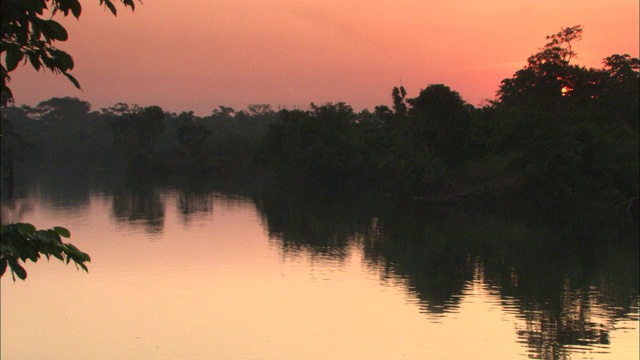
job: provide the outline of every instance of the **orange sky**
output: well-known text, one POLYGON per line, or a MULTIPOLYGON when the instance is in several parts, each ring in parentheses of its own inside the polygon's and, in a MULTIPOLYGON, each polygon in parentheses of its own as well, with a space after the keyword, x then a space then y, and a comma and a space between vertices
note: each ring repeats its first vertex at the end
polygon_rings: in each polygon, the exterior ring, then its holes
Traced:
POLYGON ((545 36, 566 27, 580 24, 584 26, 583 40, 573 46, 579 57, 576 62, 584 66, 600 67, 602 59, 615 53, 639 57, 639 5, 637 0, 568 1, 548 0, 467 0, 447 1, 431 0, 323 1, 275 0, 195 0, 180 2, 169 0, 146 0, 132 13, 120 6, 117 19, 98 5, 98 0, 83 1, 83 11, 79 21, 72 18, 62 20, 70 34, 70 40, 57 46, 74 56, 76 66, 72 73, 81 83, 83 91, 76 90, 64 77, 36 71, 28 65, 13 71, 11 85, 17 104, 33 105, 52 97, 73 96, 89 101, 95 110, 121 102, 160 106, 171 112, 193 111, 202 117, 221 105, 242 109, 253 103, 268 103, 273 106, 300 107, 315 103, 344 101, 357 111, 383 104, 390 105, 392 87, 403 84, 412 98, 431 83, 443 83, 460 93, 464 99, 475 105, 494 96, 500 82, 525 65, 526 59, 545 43, 545 36))

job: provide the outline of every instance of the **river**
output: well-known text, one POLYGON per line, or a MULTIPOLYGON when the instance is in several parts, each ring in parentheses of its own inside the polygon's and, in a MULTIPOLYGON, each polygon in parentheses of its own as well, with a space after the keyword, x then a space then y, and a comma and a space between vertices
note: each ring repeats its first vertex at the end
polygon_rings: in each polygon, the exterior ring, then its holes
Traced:
POLYGON ((9 272, 1 278, 1 359, 492 359, 638 359, 638 255, 637 226, 623 227, 579 219, 565 226, 470 213, 454 209, 362 199, 329 198, 317 195, 251 194, 204 186, 158 184, 144 181, 128 181, 106 171, 87 175, 73 174, 25 177, 16 187, 14 196, 2 202, 2 223, 24 221, 45 229, 59 225, 72 231, 69 241, 92 256, 88 274, 54 259, 26 264, 28 279, 13 281, 9 272))

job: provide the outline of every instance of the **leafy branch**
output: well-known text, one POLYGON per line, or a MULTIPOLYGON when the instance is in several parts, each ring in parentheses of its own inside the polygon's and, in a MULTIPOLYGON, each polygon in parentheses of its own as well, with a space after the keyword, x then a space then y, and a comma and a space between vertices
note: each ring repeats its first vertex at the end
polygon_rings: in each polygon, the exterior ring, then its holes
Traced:
POLYGON ((26 279, 27 275, 26 271, 20 262, 25 263, 27 259, 36 262, 43 254, 48 260, 52 256, 68 264, 73 261, 77 268, 81 268, 88 273, 88 269, 85 263, 91 261, 90 256, 80 250, 72 244, 62 242, 61 237, 70 238, 70 232, 66 228, 60 227, 44 230, 38 230, 32 225, 28 223, 15 223, 13 224, 4 224, 0 225, 0 276, 3 276, 9 266, 14 282, 16 276, 22 280, 26 279))
MULTIPOLYGON (((1 97, 0 105, 5 106, 13 101, 13 95, 8 85, 11 79, 9 73, 17 68, 20 63, 26 64, 28 62, 38 71, 42 68, 49 69, 52 73, 62 74, 68 78, 76 88, 80 89, 80 83, 68 72, 74 68, 73 58, 66 52, 56 48, 54 44, 58 41, 63 42, 68 39, 68 34, 65 28, 58 22, 53 19, 54 15, 61 12, 65 17, 70 14, 78 20, 82 10, 79 0, 34 0, 30 1, 18 0, 3 0, 1 4, 0 21, 2 32, 0 39, 0 54, 4 54, 4 63, 0 63, 1 97), (51 14, 49 19, 45 18, 45 13, 51 14)), ((104 5, 115 17, 118 13, 112 0, 99 0, 100 6, 104 5)), ((125 7, 135 8, 133 0, 121 0, 125 7)))

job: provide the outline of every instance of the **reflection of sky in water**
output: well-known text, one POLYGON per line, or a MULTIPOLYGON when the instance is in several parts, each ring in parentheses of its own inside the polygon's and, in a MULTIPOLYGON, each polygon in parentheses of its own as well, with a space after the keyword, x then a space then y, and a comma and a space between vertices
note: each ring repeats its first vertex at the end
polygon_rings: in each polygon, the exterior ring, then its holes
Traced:
MULTIPOLYGON (((45 202, 18 200, 10 206, 3 206, 3 217, 15 222, 20 215, 40 228, 63 224, 73 232, 70 241, 92 256, 89 275, 57 262, 27 264, 28 280, 13 284, 8 276, 2 278, 2 358, 154 359, 179 358, 267 358, 288 359, 311 358, 351 359, 430 358, 564 358, 638 358, 638 302, 631 301, 632 309, 613 306, 609 294, 600 292, 607 286, 594 286, 587 292, 567 286, 559 300, 565 312, 554 311, 555 304, 523 303, 496 284, 480 259, 466 254, 450 294, 433 295, 433 279, 420 279, 420 274, 444 276, 405 253, 393 255, 378 247, 387 240, 375 230, 376 240, 357 232, 345 239, 285 239, 267 229, 268 217, 258 213, 252 202, 240 198, 228 199, 219 194, 186 195, 176 191, 150 191, 136 199, 125 195, 91 196, 80 207, 51 207, 45 202), (608 343, 595 342, 593 334, 567 331, 582 323, 588 329, 607 333, 608 343), (560 349, 552 347, 557 336, 577 336, 574 342, 560 349), (142 216, 133 219, 127 212, 143 211, 142 216), (65 334, 63 340, 50 334, 65 334), (161 227, 152 226, 160 217, 161 227)), ((513 275, 506 284, 511 289, 518 289, 520 279, 513 275)), ((319 222, 314 225, 319 234, 326 231, 319 222)))

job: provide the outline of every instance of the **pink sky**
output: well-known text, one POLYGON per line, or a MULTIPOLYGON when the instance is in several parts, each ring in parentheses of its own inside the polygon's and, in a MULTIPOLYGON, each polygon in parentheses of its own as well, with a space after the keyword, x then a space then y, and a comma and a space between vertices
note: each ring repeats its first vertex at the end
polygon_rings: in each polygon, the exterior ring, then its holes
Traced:
POLYGON ((121 102, 161 106, 167 111, 178 112, 191 110, 202 117, 221 105, 242 109, 253 103, 268 103, 275 107, 303 107, 312 102, 318 103, 343 101, 358 110, 391 103, 391 88, 403 84, 412 98, 430 84, 442 83, 459 92, 466 101, 477 106, 483 99, 493 98, 501 80, 510 76, 526 64, 526 59, 545 43, 545 36, 569 26, 580 24, 584 27, 583 40, 573 45, 579 56, 576 63, 590 67, 601 67, 602 59, 615 53, 639 57, 639 5, 637 0, 578 1, 472 0, 442 1, 430 0, 324 1, 259 0, 251 1, 195 0, 180 2, 169 0, 146 0, 132 13, 121 6, 116 18, 93 1, 83 1, 83 11, 79 21, 73 18, 61 19, 70 34, 69 41, 57 45, 74 57, 76 68, 71 72, 80 82, 84 91, 77 90, 65 77, 35 71, 29 64, 11 73, 11 85, 17 104, 33 105, 52 97, 73 96, 89 101, 95 110, 121 102))

